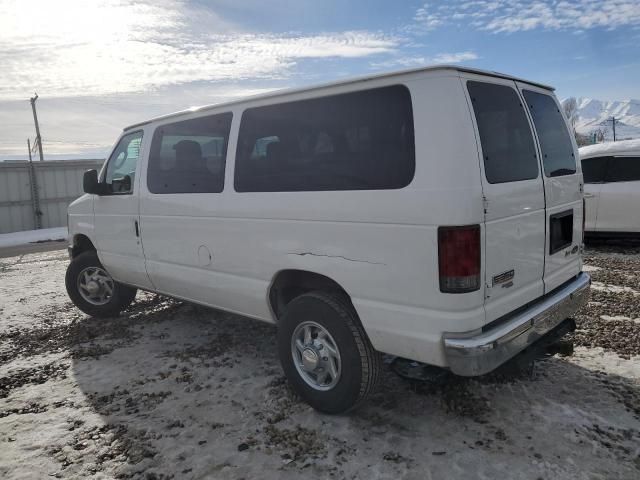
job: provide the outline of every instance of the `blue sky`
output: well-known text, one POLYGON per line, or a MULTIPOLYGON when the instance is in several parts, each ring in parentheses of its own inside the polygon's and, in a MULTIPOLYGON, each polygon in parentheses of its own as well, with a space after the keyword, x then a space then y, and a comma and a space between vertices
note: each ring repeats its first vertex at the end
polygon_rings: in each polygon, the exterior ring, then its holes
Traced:
POLYGON ((46 158, 103 157, 123 126, 160 114, 278 88, 307 85, 358 75, 438 63, 455 63, 504 72, 557 86, 558 97, 583 96, 607 100, 640 98, 640 0, 590 0, 560 1, 454 0, 447 2, 400 1, 220 0, 156 0, 152 1, 106 0, 0 0, 0 63, 3 67, 0 86, 0 159, 25 157, 26 138, 35 136, 28 99, 36 90, 40 96, 38 107, 46 158))

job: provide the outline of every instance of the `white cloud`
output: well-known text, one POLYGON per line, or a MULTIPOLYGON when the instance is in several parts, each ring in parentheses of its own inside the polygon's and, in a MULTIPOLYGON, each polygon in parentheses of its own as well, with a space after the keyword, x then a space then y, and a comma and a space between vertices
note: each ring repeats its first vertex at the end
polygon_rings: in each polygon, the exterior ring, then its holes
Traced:
POLYGON ((424 66, 435 64, 452 64, 476 60, 479 58, 475 52, 469 51, 464 52, 448 53, 441 53, 432 57, 418 56, 412 56, 393 58, 385 61, 375 62, 371 62, 371 66, 375 68, 390 68, 397 67, 408 68, 424 66))
POLYGON ((437 7, 426 4, 417 10, 414 17, 415 25, 409 28, 414 31, 421 29, 430 30, 438 26, 468 22, 474 28, 498 33, 503 32, 507 33, 537 29, 578 31, 595 28, 612 29, 625 26, 640 26, 640 1, 636 0, 559 0, 475 0, 471 1, 455 0, 437 7))
POLYGON ((444 19, 440 15, 436 13, 431 13, 429 8, 427 4, 417 10, 414 16, 414 20, 422 27, 428 29, 433 29, 443 24, 444 19))
POLYGON ((478 59, 478 55, 471 51, 465 51, 467 52, 449 53, 442 53, 435 56, 433 60, 436 63, 457 63, 474 60, 478 59))
POLYGON ((258 34, 246 32, 220 18, 208 9, 199 8, 178 0, 161 0, 147 3, 106 0, 87 2, 78 0, 34 1, 0 0, 0 10, 3 14, 0 20, 0 64, 4 66, 0 81, 0 99, 22 98, 36 90, 50 96, 95 95, 143 91, 164 86, 196 81, 225 81, 249 78, 277 78, 285 76, 300 59, 339 57, 352 58, 392 52, 400 42, 395 38, 376 32, 352 31, 310 35, 296 34, 258 34))

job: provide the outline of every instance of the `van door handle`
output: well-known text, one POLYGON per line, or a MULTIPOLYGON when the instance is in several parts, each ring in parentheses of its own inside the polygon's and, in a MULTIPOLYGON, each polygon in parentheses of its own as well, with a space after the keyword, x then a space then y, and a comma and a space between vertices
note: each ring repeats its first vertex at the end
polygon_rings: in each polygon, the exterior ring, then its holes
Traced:
POLYGON ((136 220, 134 221, 135 231, 136 237, 139 237, 139 228, 138 221, 136 220))
POLYGON ((591 193, 584 193, 584 198, 591 198, 595 197, 595 195, 591 193))

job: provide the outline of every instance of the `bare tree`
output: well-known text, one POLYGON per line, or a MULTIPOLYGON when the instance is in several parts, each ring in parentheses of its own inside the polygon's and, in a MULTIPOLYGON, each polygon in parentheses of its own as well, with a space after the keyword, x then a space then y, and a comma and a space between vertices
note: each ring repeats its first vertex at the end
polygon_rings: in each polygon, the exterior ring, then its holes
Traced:
POLYGON ((608 129, 600 127, 601 128, 595 129, 597 130, 592 131, 592 135, 595 135, 595 139, 596 143, 600 143, 604 142, 608 132, 608 129))
POLYGON ((570 124, 575 136, 576 132, 576 125, 578 118, 578 105, 577 101, 575 97, 571 97, 567 99, 562 102, 565 115, 570 124))
POLYGON ((577 145, 580 147, 593 144, 593 135, 587 135, 576 132, 575 135, 577 145))

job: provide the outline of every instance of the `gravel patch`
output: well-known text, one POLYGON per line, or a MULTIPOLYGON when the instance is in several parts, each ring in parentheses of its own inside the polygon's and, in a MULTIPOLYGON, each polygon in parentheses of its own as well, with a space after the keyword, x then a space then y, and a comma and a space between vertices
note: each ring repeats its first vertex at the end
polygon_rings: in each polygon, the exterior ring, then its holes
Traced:
POLYGON ((592 347, 599 347, 615 352, 624 358, 640 355, 640 325, 633 319, 640 318, 640 277, 640 248, 630 247, 628 252, 623 246, 599 245, 586 251, 584 264, 598 269, 589 271, 596 288, 592 288, 590 303, 575 316, 578 328, 574 335, 574 340, 577 345, 592 347))

